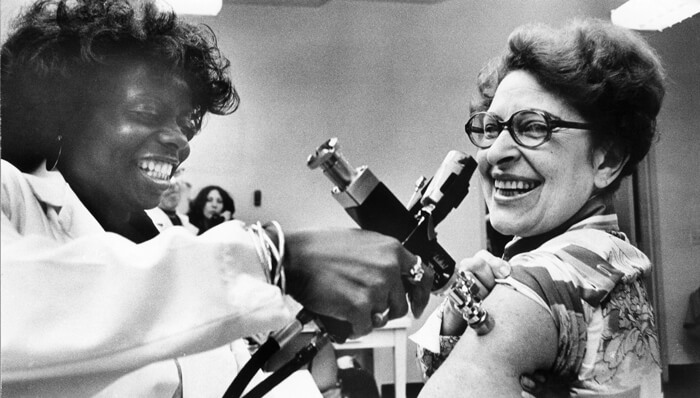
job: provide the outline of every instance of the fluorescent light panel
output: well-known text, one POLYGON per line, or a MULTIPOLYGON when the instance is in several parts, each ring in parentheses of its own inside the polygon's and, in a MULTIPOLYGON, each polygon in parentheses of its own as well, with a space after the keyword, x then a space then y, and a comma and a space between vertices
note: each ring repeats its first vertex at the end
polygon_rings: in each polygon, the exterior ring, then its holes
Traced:
POLYGON ((222 7, 222 0, 157 0, 158 5, 164 9, 168 10, 172 10, 177 14, 200 15, 207 15, 214 16, 218 14, 222 7))
POLYGON ((684 20, 700 12, 700 0, 629 0, 616 9, 611 11, 611 20, 614 24, 636 30, 656 30, 660 31, 684 20))

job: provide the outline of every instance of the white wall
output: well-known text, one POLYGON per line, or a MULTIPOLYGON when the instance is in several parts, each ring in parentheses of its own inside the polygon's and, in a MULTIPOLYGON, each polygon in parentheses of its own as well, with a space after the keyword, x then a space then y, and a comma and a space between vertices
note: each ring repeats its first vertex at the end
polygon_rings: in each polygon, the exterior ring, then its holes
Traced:
POLYGON ((648 34, 650 42, 658 51, 665 63, 669 77, 666 97, 659 119, 660 138, 655 148, 658 190, 659 252, 661 258, 660 271, 661 302, 657 309, 662 335, 662 353, 671 365, 700 363, 700 342, 689 338, 683 327, 690 294, 700 287, 700 155, 700 135, 697 130, 700 125, 700 25, 700 13, 667 30, 648 34))

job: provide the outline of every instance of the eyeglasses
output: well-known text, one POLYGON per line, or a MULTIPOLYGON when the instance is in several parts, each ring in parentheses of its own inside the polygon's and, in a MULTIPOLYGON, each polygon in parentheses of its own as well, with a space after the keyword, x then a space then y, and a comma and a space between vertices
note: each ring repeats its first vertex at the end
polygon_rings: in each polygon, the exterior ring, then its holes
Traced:
POLYGON ((495 141, 503 130, 506 127, 514 141, 519 145, 526 148, 535 148, 550 140, 554 129, 561 128, 590 129, 594 126, 590 123, 563 121, 544 111, 527 109, 516 112, 505 122, 501 121, 496 115, 488 112, 479 112, 472 115, 465 126, 465 130, 471 142, 476 146, 483 149, 489 148, 495 141))

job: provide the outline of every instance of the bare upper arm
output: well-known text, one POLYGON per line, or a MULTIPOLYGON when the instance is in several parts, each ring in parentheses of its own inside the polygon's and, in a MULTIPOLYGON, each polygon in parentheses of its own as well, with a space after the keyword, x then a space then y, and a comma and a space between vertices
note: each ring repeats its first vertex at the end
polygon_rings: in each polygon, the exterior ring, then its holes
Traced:
POLYGON ((557 331, 553 320, 549 312, 539 304, 508 286, 497 285, 484 302, 484 307, 495 320, 495 325, 491 332, 482 336, 477 336, 471 328, 466 331, 447 359, 428 381, 422 390, 420 397, 487 396, 520 396, 519 376, 524 373, 530 373, 538 369, 549 369, 555 361, 557 349, 557 331))

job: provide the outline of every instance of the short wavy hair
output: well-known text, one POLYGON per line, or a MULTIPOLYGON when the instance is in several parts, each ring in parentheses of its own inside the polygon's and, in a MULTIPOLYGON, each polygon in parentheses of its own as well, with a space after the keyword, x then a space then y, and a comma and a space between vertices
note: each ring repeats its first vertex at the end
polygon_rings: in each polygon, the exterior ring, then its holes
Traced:
POLYGON ((2 157, 25 171, 35 168, 47 157, 55 143, 56 137, 67 133, 86 105, 81 103, 98 73, 127 59, 145 60, 161 67, 169 68, 183 75, 190 88, 195 111, 193 117, 196 129, 201 129, 202 119, 208 112, 222 115, 235 111, 240 100, 228 76, 229 61, 219 51, 214 33, 207 26, 191 24, 180 19, 172 12, 159 10, 152 2, 141 2, 136 7, 126 0, 39 0, 29 7, 14 21, 12 33, 2 47, 1 59, 2 157))
POLYGON ((478 92, 470 104, 470 113, 487 110, 502 79, 511 71, 522 70, 531 73, 543 87, 557 95, 579 111, 585 120, 598 126, 593 132, 594 148, 610 147, 619 155, 630 157, 619 177, 608 189, 613 191, 618 188, 622 177, 632 174, 638 164, 647 154, 656 137, 656 121, 665 93, 665 72, 658 54, 639 34, 597 19, 578 19, 558 30, 541 24, 524 25, 511 33, 505 53, 489 62, 481 71, 477 79, 478 92))

